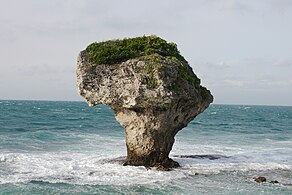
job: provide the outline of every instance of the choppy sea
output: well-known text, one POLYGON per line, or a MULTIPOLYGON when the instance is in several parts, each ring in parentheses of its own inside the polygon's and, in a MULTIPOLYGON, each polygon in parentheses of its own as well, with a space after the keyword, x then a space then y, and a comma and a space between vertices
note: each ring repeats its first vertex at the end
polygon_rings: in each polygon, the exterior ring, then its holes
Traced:
POLYGON ((114 115, 110 108, 102 105, 91 108, 84 102, 19 101, 0 100, 0 194, 146 194, 292 194, 292 107, 265 106, 225 105, 212 105, 177 134, 175 143, 170 156, 180 163, 181 167, 168 172, 163 172, 143 167, 122 166, 119 159, 126 157, 125 134, 124 130, 115 120, 114 115), (256 183, 252 178, 256 176, 263 176, 267 178, 267 183, 256 183), (271 180, 277 180, 279 184, 270 184, 271 180))

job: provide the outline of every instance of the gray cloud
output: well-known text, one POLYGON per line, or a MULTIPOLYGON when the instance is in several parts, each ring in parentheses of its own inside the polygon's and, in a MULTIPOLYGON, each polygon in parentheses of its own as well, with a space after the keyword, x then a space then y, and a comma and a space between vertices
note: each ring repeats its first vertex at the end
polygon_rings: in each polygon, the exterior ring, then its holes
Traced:
POLYGON ((275 11, 278 13, 282 14, 292 8, 292 4, 291 0, 260 0, 252 1, 234 0, 224 0, 223 6, 219 1, 215 1, 220 5, 221 4, 224 10, 232 10, 239 11, 242 13, 246 12, 263 11, 275 11))
POLYGON ((236 10, 242 12, 240 13, 252 11, 253 10, 253 6, 246 1, 234 0, 225 0, 223 6, 224 9, 229 10, 236 10))
POLYGON ((56 76, 59 75, 66 73, 75 73, 72 71, 68 71, 71 69, 65 69, 65 67, 63 66, 58 66, 54 65, 54 66, 47 64, 36 64, 34 65, 25 65, 14 67, 19 74, 25 76, 39 76, 52 75, 56 76))
POLYGON ((280 59, 276 60, 273 64, 274 66, 279 67, 291 67, 292 65, 292 61, 291 61, 287 59, 280 59))
POLYGON ((215 62, 208 61, 206 62, 198 62, 198 65, 202 67, 205 67, 213 69, 221 70, 225 71, 224 70, 238 65, 239 63, 239 61, 237 60, 221 60, 223 61, 215 62))

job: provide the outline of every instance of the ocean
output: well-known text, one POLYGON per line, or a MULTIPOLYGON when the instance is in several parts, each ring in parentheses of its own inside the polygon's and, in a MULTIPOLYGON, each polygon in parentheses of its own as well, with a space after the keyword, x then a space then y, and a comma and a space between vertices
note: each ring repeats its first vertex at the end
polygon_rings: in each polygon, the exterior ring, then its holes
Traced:
POLYGON ((0 194, 136 194, 292 194, 292 107, 274 106, 212 105, 177 134, 175 143, 170 155, 173 159, 180 163, 181 167, 170 171, 164 172, 143 167, 123 166, 120 160, 126 156, 125 131, 115 119, 113 113, 109 107, 102 105, 90 107, 84 102, 40 101, 16 101, 0 100, 0 194), (258 183, 252 179, 256 176, 263 176, 267 178, 267 183, 258 183), (279 184, 270 184, 274 180, 278 180, 279 184))

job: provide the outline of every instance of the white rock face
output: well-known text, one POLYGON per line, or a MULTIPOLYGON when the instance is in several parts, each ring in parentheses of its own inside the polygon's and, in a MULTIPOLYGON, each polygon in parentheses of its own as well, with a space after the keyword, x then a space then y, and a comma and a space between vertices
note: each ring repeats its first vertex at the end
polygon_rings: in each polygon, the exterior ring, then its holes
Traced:
POLYGON ((176 133, 184 127, 200 113, 204 111, 214 99, 210 91, 200 85, 200 81, 194 74, 191 68, 188 64, 183 64, 164 57, 157 54, 153 57, 145 56, 129 60, 120 64, 106 65, 98 65, 90 63, 86 50, 79 53, 77 64, 77 86, 79 94, 84 97, 90 106, 98 104, 105 104, 110 106, 115 113, 117 122, 119 121, 126 131, 127 157, 125 165, 133 165, 156 166, 165 170, 180 165, 168 157, 173 145, 176 133))

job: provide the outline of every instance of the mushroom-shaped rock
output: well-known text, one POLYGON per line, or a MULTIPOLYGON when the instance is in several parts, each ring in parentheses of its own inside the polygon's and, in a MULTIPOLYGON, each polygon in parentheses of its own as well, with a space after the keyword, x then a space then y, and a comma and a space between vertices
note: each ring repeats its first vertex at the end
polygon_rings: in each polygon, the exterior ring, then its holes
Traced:
POLYGON ((188 63, 180 53, 177 48, 176 44, 167 42, 159 37, 153 36, 144 36, 142 37, 131 38, 120 40, 114 40, 90 44, 85 50, 80 52, 77 62, 77 86, 79 94, 84 97, 90 106, 100 104, 104 104, 110 106, 114 112, 117 120, 126 129, 126 134, 127 156, 125 165, 140 165, 152 167, 163 167, 166 171, 168 168, 179 167, 178 163, 168 157, 174 143, 174 137, 178 131, 184 127, 200 113, 204 111, 209 105, 213 101, 213 97, 208 89, 200 85, 200 81, 194 73, 188 63))

